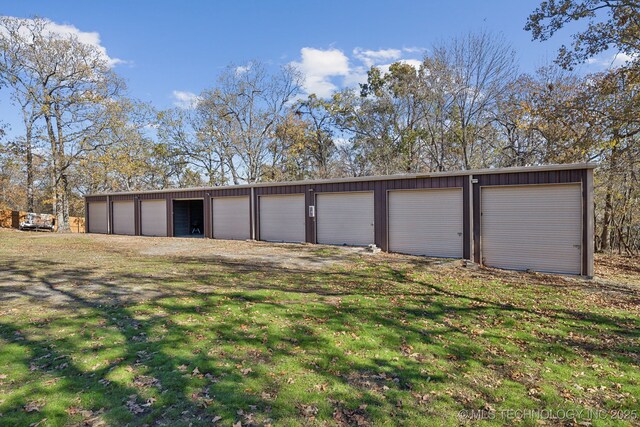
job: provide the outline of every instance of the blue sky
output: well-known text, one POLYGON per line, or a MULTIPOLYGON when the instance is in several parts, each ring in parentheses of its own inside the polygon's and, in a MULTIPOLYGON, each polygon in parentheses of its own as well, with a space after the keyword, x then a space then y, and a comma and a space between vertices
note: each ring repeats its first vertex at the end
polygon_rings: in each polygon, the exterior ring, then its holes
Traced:
MULTIPOLYGON (((351 1, 347 0, 299 1, 165 1, 78 0, 56 1, 46 0, 14 1, 0 0, 0 14, 26 18, 36 15, 47 18, 103 47, 116 64, 114 69, 127 80, 130 95, 152 103, 161 109, 188 102, 190 96, 213 84, 218 73, 228 64, 243 65, 256 58, 273 66, 295 62, 306 72, 309 89, 327 93, 336 88, 356 83, 369 64, 384 65, 398 59, 419 60, 427 49, 435 43, 469 31, 485 29, 503 35, 518 53, 521 72, 531 72, 553 60, 560 45, 569 41, 571 27, 546 42, 531 41, 531 35, 523 30, 528 15, 538 4, 538 0, 432 1, 351 1)), ((14 123, 12 109, 8 104, 7 90, 0 92, 0 112, 4 121, 14 123)), ((602 64, 584 65, 583 71, 596 71, 602 64)))

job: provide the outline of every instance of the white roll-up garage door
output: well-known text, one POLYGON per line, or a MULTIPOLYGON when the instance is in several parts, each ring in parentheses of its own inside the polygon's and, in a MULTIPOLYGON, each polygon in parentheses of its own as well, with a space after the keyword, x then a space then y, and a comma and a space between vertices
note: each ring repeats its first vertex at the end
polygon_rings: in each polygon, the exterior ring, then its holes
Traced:
POLYGON ((134 201, 114 201, 112 205, 113 223, 113 233, 121 235, 135 235, 135 229, 134 206, 134 201))
POLYGON ((288 242, 305 242, 305 198, 303 194, 298 195, 278 195, 260 196, 259 202, 260 218, 260 226, 259 231, 261 240, 269 241, 288 242))
POLYGON ((107 216, 107 202, 89 202, 88 205, 89 229, 89 233, 108 233, 107 216))
POLYGON ((228 239, 245 240, 250 238, 250 198, 247 196, 240 196, 236 197, 221 197, 212 199, 213 237, 219 239, 228 239))
POLYGON ((142 200, 140 205, 141 225, 141 234, 145 236, 167 236, 167 217, 166 200, 142 200))
POLYGON ((388 191, 388 226, 389 250, 394 252, 439 257, 461 258, 463 254, 463 189, 455 188, 453 189, 400 190, 388 191))
POLYGON ((323 244, 354 245, 367 245, 375 242, 374 221, 374 199, 373 192, 346 192, 342 193, 336 193, 316 194, 316 222, 317 242, 323 244))
POLYGON ((581 274, 581 241, 582 225, 581 186, 572 184, 568 185, 553 185, 484 187, 481 191, 482 220, 481 225, 481 247, 483 263, 489 266, 518 270, 533 270, 543 272, 581 274))

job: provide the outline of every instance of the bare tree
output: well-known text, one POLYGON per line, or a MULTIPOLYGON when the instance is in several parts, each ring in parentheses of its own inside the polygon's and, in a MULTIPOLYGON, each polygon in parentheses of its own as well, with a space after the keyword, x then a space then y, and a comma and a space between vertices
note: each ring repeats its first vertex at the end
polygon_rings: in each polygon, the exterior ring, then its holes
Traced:
POLYGON ((254 61, 247 67, 228 67, 219 78, 215 89, 203 93, 204 105, 208 106, 210 117, 215 120, 221 139, 228 142, 229 153, 224 154, 235 184, 241 179, 247 182, 258 182, 262 176, 262 168, 270 154, 269 146, 273 140, 278 122, 282 119, 288 105, 300 91, 302 76, 294 69, 289 66, 282 67, 279 71, 273 74, 268 73, 266 67, 259 62, 254 61))
MULTIPOLYGON (((34 179, 33 162, 34 132, 37 120, 43 115, 38 103, 35 77, 27 62, 23 61, 22 57, 28 54, 28 45, 21 38, 19 33, 22 22, 7 18, 3 18, 0 25, 6 31, 0 31, 0 80, 11 89, 11 97, 12 103, 20 108, 21 116, 25 131, 24 138, 18 138, 14 143, 19 152, 24 155, 26 178, 26 210, 34 212, 34 179)), ((37 29, 42 32, 44 25, 37 29)))
POLYGON ((2 74, 20 70, 8 75, 9 79, 20 78, 25 93, 29 95, 44 123, 45 134, 50 148, 50 168, 54 206, 54 213, 57 217, 58 231, 68 231, 70 183, 69 176, 72 167, 79 158, 103 144, 99 137, 109 125, 107 104, 123 90, 123 84, 111 71, 108 61, 104 54, 93 46, 82 43, 73 35, 62 36, 49 30, 49 21, 38 18, 27 20, 9 17, 1 17, 0 24, 4 35, 3 54, 12 61, 11 67, 3 67, 2 74))
POLYGON ((194 108, 186 109, 179 108, 163 111, 158 115, 158 135, 160 140, 168 145, 176 155, 184 158, 186 163, 192 167, 195 171, 204 172, 209 186, 222 185, 226 183, 223 153, 221 149, 221 134, 217 129, 216 123, 209 119, 209 109, 199 103, 194 108))
POLYGON ((434 46, 433 59, 446 66, 453 83, 452 87, 454 99, 452 115, 450 119, 454 121, 455 129, 450 134, 460 153, 461 167, 465 169, 477 166, 482 155, 481 151, 485 146, 485 132, 491 130, 491 117, 498 98, 516 76, 516 63, 514 50, 501 38, 486 32, 470 33, 463 37, 455 38, 448 43, 434 46))

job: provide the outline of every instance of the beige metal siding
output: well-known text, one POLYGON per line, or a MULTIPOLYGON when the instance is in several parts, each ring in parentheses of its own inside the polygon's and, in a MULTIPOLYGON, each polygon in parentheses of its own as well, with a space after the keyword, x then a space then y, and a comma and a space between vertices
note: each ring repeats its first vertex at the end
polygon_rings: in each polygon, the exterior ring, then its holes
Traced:
POLYGON ((374 227, 374 197, 373 192, 347 192, 339 193, 317 194, 316 199, 316 220, 317 242, 322 244, 355 245, 367 245, 375 242, 374 227))
POLYGON ((294 242, 305 242, 305 199, 303 194, 295 195, 278 195, 260 196, 260 239, 267 241, 294 242))
POLYGON ((395 252, 438 257, 461 258, 463 254, 463 189, 402 190, 388 191, 388 222, 389 250, 395 252))
POLYGON ((134 201, 116 201, 112 203, 113 225, 113 233, 121 235, 135 235, 134 201))
POLYGON ((245 240, 250 238, 250 198, 247 196, 240 196, 236 197, 221 197, 212 199, 213 237, 219 239, 228 239, 245 240))
POLYGON ((145 236, 167 236, 167 219, 166 200, 142 200, 140 208, 141 220, 141 234, 145 236))
POLYGON ((89 214, 89 233, 108 233, 107 216, 107 202, 89 202, 88 206, 89 214))
POLYGON ((508 269, 560 273, 581 274, 581 238, 582 230, 581 185, 569 185, 553 185, 485 187, 481 191, 481 207, 482 211, 481 230, 481 248, 483 263, 490 266, 508 269))

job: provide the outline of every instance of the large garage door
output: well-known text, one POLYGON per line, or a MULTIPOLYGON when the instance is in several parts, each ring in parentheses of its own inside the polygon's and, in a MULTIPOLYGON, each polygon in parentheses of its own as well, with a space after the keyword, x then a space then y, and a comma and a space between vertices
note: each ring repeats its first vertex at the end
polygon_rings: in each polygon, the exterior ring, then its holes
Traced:
POLYGON ((372 192, 348 192, 344 193, 317 194, 316 199, 316 220, 317 242, 323 244, 356 245, 367 245, 375 242, 374 229, 374 198, 372 192))
POLYGON ((245 240, 250 238, 250 199, 247 195, 237 197, 224 197, 212 199, 213 224, 213 237, 219 239, 230 239, 245 240))
POLYGON ((123 235, 135 235, 134 201, 117 201, 112 203, 113 225, 113 233, 123 235))
POLYGON ((292 242, 305 242, 305 202, 304 195, 274 195, 272 196, 261 196, 259 201, 260 205, 260 227, 259 231, 261 240, 269 241, 292 242))
POLYGON ((405 190, 389 191, 388 196, 388 225, 389 247, 390 251, 418 255, 439 257, 461 258, 463 254, 463 194, 462 189, 405 190))
POLYGON ((166 200, 143 200, 141 203, 141 234, 145 236, 167 236, 167 223, 166 200))
POLYGON ((560 273, 581 274, 581 238, 582 228, 581 189, 580 185, 545 185, 524 187, 486 187, 481 190, 482 221, 481 226, 481 247, 483 263, 489 266, 510 269, 560 273))
POLYGON ((107 218, 107 202, 88 202, 89 232, 92 233, 108 233, 107 218))

